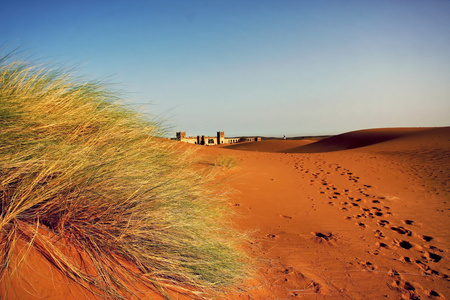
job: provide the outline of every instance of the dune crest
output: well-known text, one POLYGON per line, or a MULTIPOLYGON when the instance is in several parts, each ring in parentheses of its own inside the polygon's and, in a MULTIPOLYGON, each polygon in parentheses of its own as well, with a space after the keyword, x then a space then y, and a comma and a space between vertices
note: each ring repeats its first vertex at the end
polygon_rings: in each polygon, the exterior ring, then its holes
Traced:
POLYGON ((284 152, 289 149, 296 148, 310 144, 316 142, 322 138, 306 138, 299 140, 276 140, 274 139, 264 140, 257 142, 249 142, 234 144, 232 145, 218 146, 225 149, 236 150, 250 151, 263 152, 284 152))
POLYGON ((315 153, 337 151, 359 148, 374 145, 421 132, 425 130, 430 130, 427 128, 384 128, 380 129, 371 129, 354 131, 337 135, 323 139, 314 143, 285 151, 285 153, 315 153))

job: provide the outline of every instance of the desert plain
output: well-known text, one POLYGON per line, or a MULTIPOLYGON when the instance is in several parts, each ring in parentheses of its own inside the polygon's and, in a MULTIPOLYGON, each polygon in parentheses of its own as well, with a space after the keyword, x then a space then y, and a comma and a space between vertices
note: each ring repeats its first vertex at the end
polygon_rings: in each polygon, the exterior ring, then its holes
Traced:
MULTIPOLYGON (((450 248, 450 127, 438 128, 387 128, 354 131, 330 137, 292 140, 276 139, 230 145, 209 146, 188 146, 198 148, 198 154, 213 160, 217 157, 232 157, 234 167, 223 167, 221 183, 234 189, 229 198, 229 205, 236 213, 233 220, 234 226, 249 233, 250 241, 245 246, 258 263, 255 279, 242 283, 242 289, 223 295, 220 299, 450 299, 450 293, 448 252, 450 248)), ((16 282, 10 295, 16 299, 96 299, 96 297, 71 284, 41 258, 31 254, 21 273, 28 276, 27 284, 16 282)), ((189 299, 185 296, 173 294, 174 299, 189 299)), ((149 298, 159 299, 159 295, 149 294, 149 298)))

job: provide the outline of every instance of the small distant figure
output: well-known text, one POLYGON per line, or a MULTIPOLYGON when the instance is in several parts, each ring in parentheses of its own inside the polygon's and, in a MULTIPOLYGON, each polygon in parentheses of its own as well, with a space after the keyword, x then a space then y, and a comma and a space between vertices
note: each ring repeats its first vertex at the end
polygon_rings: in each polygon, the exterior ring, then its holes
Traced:
POLYGON ((286 140, 286 136, 284 135, 283 134, 283 139, 286 140))

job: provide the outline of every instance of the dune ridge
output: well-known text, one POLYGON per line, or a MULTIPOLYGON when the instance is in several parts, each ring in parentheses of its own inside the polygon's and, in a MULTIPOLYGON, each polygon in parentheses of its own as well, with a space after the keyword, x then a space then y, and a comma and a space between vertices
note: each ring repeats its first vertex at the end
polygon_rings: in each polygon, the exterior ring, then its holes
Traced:
POLYGON ((354 131, 337 135, 323 139, 317 142, 284 151, 286 153, 313 153, 337 151, 366 147, 396 139, 420 132, 424 130, 428 130, 428 128, 382 128, 378 129, 370 129, 354 131))
POLYGON ((290 139, 286 140, 276 139, 269 139, 258 142, 249 142, 230 145, 221 145, 217 147, 233 150, 237 150, 263 152, 284 153, 316 153, 338 151, 361 148, 371 146, 406 137, 411 135, 413 136, 421 132, 436 129, 434 128, 413 128, 380 128, 360 130, 344 133, 328 137, 316 137, 300 139, 290 139))
POLYGON ((256 142, 248 142, 240 143, 229 145, 219 145, 215 147, 233 150, 253 151, 260 152, 281 152, 285 151, 289 149, 300 147, 308 144, 313 143, 322 138, 304 138, 306 139, 291 140, 269 139, 256 142))

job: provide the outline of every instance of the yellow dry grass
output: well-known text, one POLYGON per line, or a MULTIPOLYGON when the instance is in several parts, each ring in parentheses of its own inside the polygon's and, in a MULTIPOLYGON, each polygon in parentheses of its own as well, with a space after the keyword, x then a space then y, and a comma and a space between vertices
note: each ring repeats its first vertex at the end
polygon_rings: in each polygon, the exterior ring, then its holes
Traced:
POLYGON ((248 275, 248 257, 238 249, 243 239, 242 235, 230 229, 227 219, 227 210, 220 193, 214 187, 209 174, 190 167, 194 164, 192 153, 177 148, 176 144, 157 137, 160 133, 159 125, 145 120, 133 112, 118 104, 118 96, 97 82, 82 82, 63 72, 34 67, 26 63, 12 61, 13 57, 8 56, 0 60, 0 197, 1 205, 0 228, 0 280, 5 281, 12 270, 10 262, 18 238, 34 247, 68 277, 86 288, 112 299, 121 299, 133 294, 133 285, 138 282, 156 290, 173 287, 199 297, 232 288, 248 275), (56 245, 53 237, 64 239, 93 268, 89 271, 85 270, 56 245))

